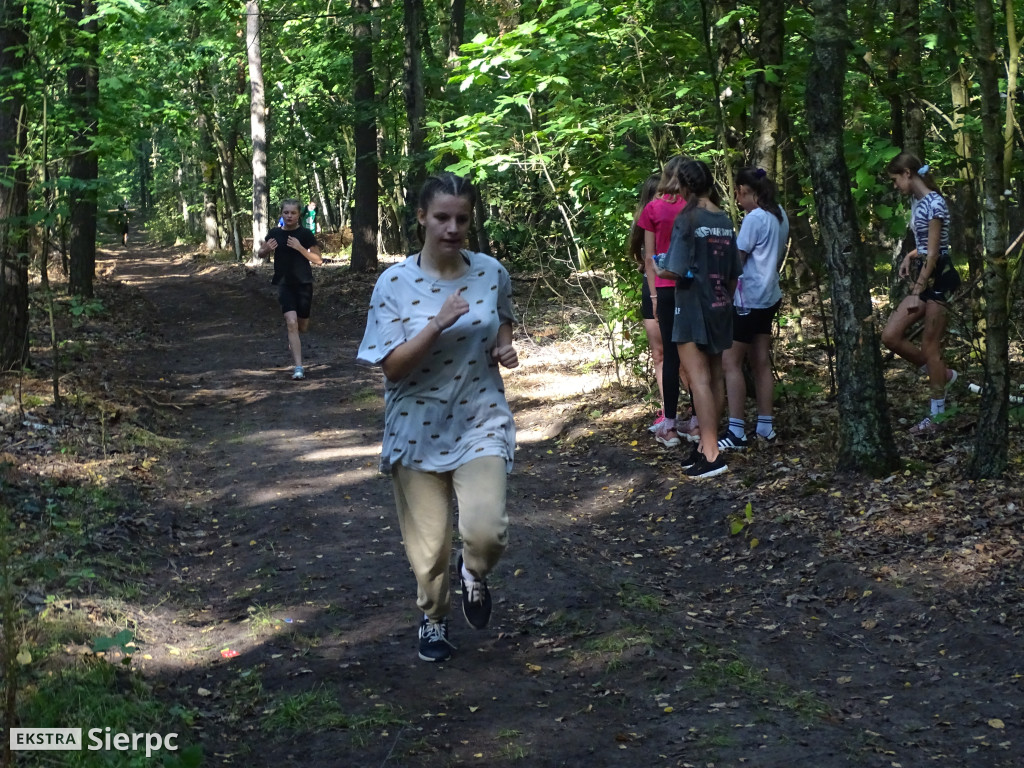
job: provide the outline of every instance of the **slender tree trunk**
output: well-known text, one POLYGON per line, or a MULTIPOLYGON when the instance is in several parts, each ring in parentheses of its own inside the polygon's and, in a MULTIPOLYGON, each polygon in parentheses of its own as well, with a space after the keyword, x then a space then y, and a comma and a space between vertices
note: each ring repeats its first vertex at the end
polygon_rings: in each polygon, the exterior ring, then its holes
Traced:
POLYGON ((258 258, 256 254, 264 236, 269 230, 269 193, 267 163, 266 99, 264 86, 260 42, 260 12, 258 0, 249 0, 246 4, 246 45, 251 93, 250 108, 250 119, 253 154, 253 204, 252 209, 253 259, 258 258))
POLYGON ((1015 109, 1017 101, 1017 84, 1021 51, 1019 39, 1016 32, 1013 0, 1004 0, 1007 32, 1007 72, 1005 118, 1003 133, 1003 182, 1004 188, 1009 189, 1011 184, 1011 174, 1014 145, 1013 141, 1014 133, 1017 123, 1015 115, 1015 109))
POLYGON ((98 159, 95 143, 98 135, 97 115, 98 101, 98 23, 95 18, 83 24, 83 20, 95 15, 94 0, 74 0, 68 7, 68 19, 74 27, 73 35, 77 38, 76 59, 67 71, 68 95, 72 113, 77 119, 71 142, 71 153, 68 165, 71 182, 70 201, 70 264, 69 289, 72 294, 88 297, 93 296, 93 281, 95 272, 98 159))
POLYGON ((423 0, 404 0, 405 45, 404 60, 404 82, 403 87, 406 109, 408 132, 407 150, 409 158, 409 168, 406 185, 404 225, 407 240, 412 248, 416 249, 418 240, 416 222, 417 194, 426 177, 426 170, 424 153, 426 138, 425 116, 426 110, 421 42, 423 22, 423 0))
POLYGON ((831 278, 832 307, 837 349, 839 425, 838 470, 866 471, 875 475, 890 471, 898 465, 887 410, 881 359, 868 286, 869 264, 861 242, 848 169, 844 157, 842 97, 844 90, 849 35, 845 0, 814 0, 814 38, 806 91, 806 105, 809 130, 808 152, 818 218, 831 278))
POLYGON ((784 36, 785 32, 784 18, 785 6, 782 0, 761 0, 758 21, 758 42, 757 53, 760 71, 755 76, 752 135, 754 140, 750 159, 754 165, 765 170, 773 180, 779 181, 778 147, 784 36))
POLYGON ((898 0, 896 36, 900 47, 899 67, 904 85, 902 89, 905 94, 903 116, 903 149, 925 159, 924 137, 925 117, 921 101, 923 86, 921 70, 922 54, 919 0, 898 0))
POLYGON ((376 270, 378 263, 377 243, 379 215, 378 211, 379 179, 377 151, 377 129, 372 50, 371 0, 353 0, 354 17, 353 22, 353 104, 355 116, 353 128, 355 144, 355 203, 352 220, 353 240, 351 254, 351 269, 358 272, 376 270))
POLYGON ((23 3, 5 2, 0 5, 0 90, 6 96, 0 102, 0 177, 8 181, 0 187, 0 370, 20 368, 28 362, 28 263, 27 244, 28 220, 27 173, 24 154, 27 134, 24 94, 21 87, 15 85, 15 75, 22 71, 27 38, 23 3))
POLYGON ((1002 106, 999 88, 1000 66, 995 43, 993 0, 975 0, 975 37, 977 74, 981 95, 981 115, 984 167, 981 204, 985 258, 983 293, 985 304, 985 369, 982 398, 975 438, 975 451, 970 468, 972 476, 989 478, 1001 475, 1007 465, 1009 379, 1008 309, 1009 289, 1006 250, 1007 241, 1006 206, 1004 197, 1003 138, 1000 123, 1002 106))
POLYGON ((459 55, 459 50, 463 42, 466 10, 466 0, 451 0, 450 13, 450 21, 448 31, 448 43, 447 50, 449 61, 459 55))

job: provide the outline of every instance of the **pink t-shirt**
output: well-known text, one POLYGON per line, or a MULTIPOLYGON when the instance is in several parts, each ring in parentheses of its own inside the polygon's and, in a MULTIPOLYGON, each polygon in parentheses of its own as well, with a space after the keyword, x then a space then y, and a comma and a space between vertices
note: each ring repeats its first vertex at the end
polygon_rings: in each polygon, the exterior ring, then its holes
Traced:
MULTIPOLYGON (((682 198, 668 197, 656 197, 646 205, 637 221, 638 226, 647 231, 654 232, 656 254, 644 254, 650 256, 667 252, 670 243, 673 226, 676 217, 686 204, 682 198)), ((666 287, 674 287, 676 283, 672 280, 655 277, 655 288, 666 287)))

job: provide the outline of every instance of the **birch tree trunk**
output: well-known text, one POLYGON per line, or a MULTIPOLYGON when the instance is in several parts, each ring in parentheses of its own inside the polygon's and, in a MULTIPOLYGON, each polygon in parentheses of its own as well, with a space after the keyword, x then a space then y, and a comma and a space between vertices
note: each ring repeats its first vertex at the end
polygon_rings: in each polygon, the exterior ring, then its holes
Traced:
POLYGON ((844 90, 849 35, 846 0, 814 0, 814 39, 806 91, 806 108, 809 131, 807 146, 816 207, 831 280, 832 311, 837 353, 839 426, 838 467, 839 471, 862 471, 877 475, 891 471, 898 465, 887 409, 878 336, 874 322, 868 284, 869 266, 861 241, 849 173, 844 155, 842 98, 844 90))
POLYGON ((1009 314, 1008 309, 1009 291, 1006 253, 1007 235, 1006 203, 1003 194, 1003 138, 1000 122, 1002 104, 999 87, 1000 66, 995 43, 993 0, 975 0, 975 38, 977 77, 981 95, 981 116, 983 149, 982 222, 984 249, 984 270, 983 295, 985 306, 985 368, 982 400, 975 436, 975 450, 969 471, 975 478, 991 478, 1002 474, 1007 465, 1009 376, 1009 314))
POLYGON ((260 42, 260 12, 258 0, 249 0, 246 4, 246 42, 251 96, 250 103, 250 120, 253 157, 252 161, 253 181, 252 222, 253 248, 252 258, 257 259, 257 251, 262 239, 269 230, 269 192, 267 167, 266 99, 264 86, 260 42))

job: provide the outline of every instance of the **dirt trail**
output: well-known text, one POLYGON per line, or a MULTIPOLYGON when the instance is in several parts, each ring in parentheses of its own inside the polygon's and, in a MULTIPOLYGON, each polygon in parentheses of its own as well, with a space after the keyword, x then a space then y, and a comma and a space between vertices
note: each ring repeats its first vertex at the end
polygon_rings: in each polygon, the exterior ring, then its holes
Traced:
MULTIPOLYGON (((713 484, 687 485, 674 468, 676 457, 591 430, 577 390, 541 391, 528 347, 523 348, 524 371, 507 377, 523 439, 509 488, 513 544, 491 582, 496 605, 491 628, 474 633, 461 618, 455 596, 451 638, 459 648, 450 662, 435 666, 416 659, 414 584, 403 554, 388 481, 376 472, 382 411, 379 371, 354 364, 371 280, 328 275, 316 289, 306 382, 290 381, 283 326, 266 272, 228 268, 198 269, 171 250, 131 253, 103 263, 112 278, 136 287, 152 307, 153 342, 124 364, 125 381, 164 404, 189 448, 166 477, 167 563, 153 574, 153 601, 140 624, 145 674, 197 709, 208 765, 437 766, 486 765, 569 766, 815 766, 1018 765, 1022 696, 1014 632, 989 623, 965 626, 963 614, 919 592, 881 585, 855 564, 829 559, 818 543, 780 526, 764 528, 758 549, 728 535, 725 517, 742 507, 743 473, 713 484)), ((643 444, 635 406, 618 409, 643 444)))

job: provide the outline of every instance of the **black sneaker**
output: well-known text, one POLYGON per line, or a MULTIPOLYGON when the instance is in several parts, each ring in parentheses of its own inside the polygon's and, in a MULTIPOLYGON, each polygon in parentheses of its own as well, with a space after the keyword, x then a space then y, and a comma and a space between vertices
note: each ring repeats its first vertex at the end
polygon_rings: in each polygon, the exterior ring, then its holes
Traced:
POLYGON ((718 457, 713 462, 709 462, 703 454, 700 454, 699 458, 695 464, 686 470, 685 474, 692 479, 704 479, 716 476, 728 471, 728 466, 725 460, 724 454, 720 453, 718 457))
POLYGON ((447 661, 451 656, 452 645, 448 639, 448 627, 447 618, 435 623, 423 616, 420 624, 418 636, 419 637, 418 652, 419 658, 425 661, 432 662, 447 661))
POLYGON ((468 583, 463 576, 463 557, 460 553, 458 558, 457 567, 461 584, 463 613, 468 623, 475 629, 483 629, 488 625, 492 609, 492 602, 486 582, 482 580, 476 580, 468 583))
POLYGON ((749 445, 748 439, 744 436, 736 436, 731 430, 727 430, 723 435, 719 437, 718 444, 719 451, 730 450, 745 450, 749 445))
POLYGON ((689 456, 681 462, 682 469, 687 470, 694 466, 698 461, 699 459, 703 458, 703 454, 699 450, 697 444, 694 444, 689 456))
POLYGON ((760 433, 755 433, 755 437, 758 441, 766 444, 770 444, 774 443, 777 439, 777 434, 773 428, 769 435, 763 435, 760 433))

